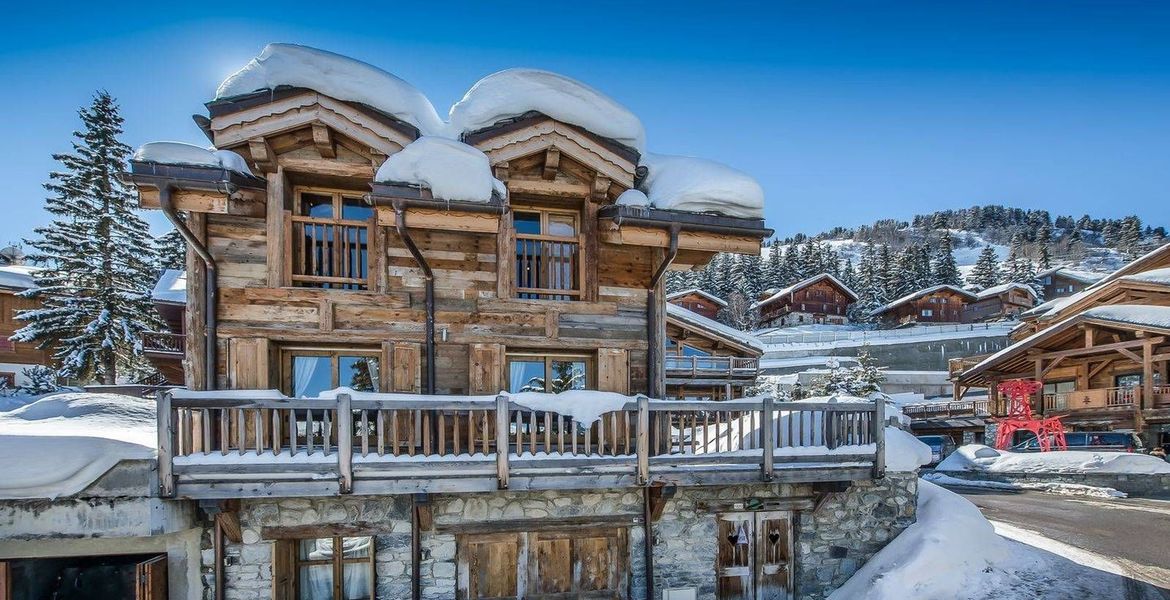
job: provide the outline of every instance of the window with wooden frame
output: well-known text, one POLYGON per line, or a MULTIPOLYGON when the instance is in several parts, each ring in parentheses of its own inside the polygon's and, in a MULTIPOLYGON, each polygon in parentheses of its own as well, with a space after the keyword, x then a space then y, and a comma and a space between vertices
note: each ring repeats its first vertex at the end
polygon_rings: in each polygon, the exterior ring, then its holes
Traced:
POLYGON ((370 289, 370 244, 375 224, 375 212, 362 198, 360 193, 325 189, 297 187, 294 192, 294 205, 289 225, 291 281, 293 286, 341 289, 370 289))
POLYGON ((374 538, 370 536, 353 537, 332 536, 306 539, 277 539, 273 553, 274 597, 278 600, 373 600, 375 591, 375 558, 374 538))
POLYGON ((380 391, 381 367, 380 350, 370 349, 340 349, 282 348, 282 382, 283 391, 293 397, 315 397, 322 392, 344 386, 359 391, 375 392, 380 391))
POLYGON ((570 390, 595 389, 593 377, 593 357, 586 355, 551 355, 531 353, 509 353, 507 357, 509 393, 534 392, 559 393, 570 390))
POLYGON ((572 209, 533 207, 515 207, 512 216, 515 238, 515 279, 514 284, 516 296, 523 299, 577 300, 582 297, 582 269, 581 260, 584 241, 581 236, 580 212, 572 209))

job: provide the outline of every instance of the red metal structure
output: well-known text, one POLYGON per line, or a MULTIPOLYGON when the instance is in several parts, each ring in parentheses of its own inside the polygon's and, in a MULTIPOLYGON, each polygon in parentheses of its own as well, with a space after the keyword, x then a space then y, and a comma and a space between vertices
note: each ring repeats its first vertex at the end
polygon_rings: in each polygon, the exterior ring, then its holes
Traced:
POLYGON ((1063 425, 1060 421, 1060 417, 1038 418, 1033 415, 1031 397, 1043 387, 1042 383, 1034 380, 1018 379, 1004 382, 998 385, 999 393, 1009 399, 1008 416, 997 420, 998 426, 996 438, 996 448, 1003 450, 1010 449, 1014 435, 1018 431, 1030 431, 1037 437, 1040 451, 1045 452, 1055 449, 1063 450, 1067 449, 1063 425))

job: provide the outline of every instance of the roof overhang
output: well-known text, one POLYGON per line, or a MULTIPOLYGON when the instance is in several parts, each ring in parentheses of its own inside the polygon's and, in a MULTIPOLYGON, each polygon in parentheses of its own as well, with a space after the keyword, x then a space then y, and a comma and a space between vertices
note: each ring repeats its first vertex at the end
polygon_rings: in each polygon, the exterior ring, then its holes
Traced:
MULTIPOLYGON (((318 91, 303 87, 282 86, 267 90, 261 90, 243 95, 209 101, 205 104, 212 119, 269 104, 308 93, 325 95, 318 91)), ((421 134, 416 127, 364 103, 338 100, 386 126, 396 130, 412 139, 417 139, 421 134)))
POLYGON ((607 205, 598 210, 599 233, 606 243, 669 248, 671 230, 678 229, 678 249, 706 252, 727 252, 745 254, 759 254, 761 241, 773 235, 773 230, 766 227, 763 219, 751 219, 629 206, 607 205))
MULTIPOLYGON (((476 146, 487 140, 521 130, 546 120, 556 120, 538 111, 530 111, 517 117, 498 122, 491 126, 467 133, 462 136, 462 140, 469 145, 476 146)), ((589 138, 623 159, 634 165, 639 163, 641 155, 637 150, 613 139, 597 135, 581 127, 567 123, 556 121, 560 124, 589 138)))
POLYGON ((267 181, 262 178, 222 168, 188 165, 174 165, 141 161, 130 161, 130 172, 121 175, 122 181, 138 188, 140 207, 153 209, 160 207, 159 188, 169 184, 175 192, 175 208, 182 211, 227 214, 245 216, 261 216, 265 214, 267 181))
POLYGON ((495 194, 490 202, 448 201, 434 198, 430 190, 422 186, 382 182, 376 182, 371 185, 372 191, 366 198, 376 208, 379 226, 396 226, 399 210, 401 210, 409 228, 432 229, 494 234, 498 232, 500 216, 509 211, 509 206, 495 194))

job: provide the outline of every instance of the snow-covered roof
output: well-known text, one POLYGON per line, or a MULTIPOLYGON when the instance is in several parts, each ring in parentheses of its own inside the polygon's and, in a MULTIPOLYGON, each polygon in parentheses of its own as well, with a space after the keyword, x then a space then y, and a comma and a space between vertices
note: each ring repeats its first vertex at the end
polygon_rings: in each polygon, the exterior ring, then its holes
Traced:
POLYGON ((1170 329, 1170 306, 1131 305, 1119 304, 1091 308, 1081 313, 1082 318, 1114 322, 1137 326, 1164 329, 1170 329))
POLYGON ((577 125, 597 135, 614 140, 641 152, 645 150, 645 132, 641 121, 629 110, 601 92, 581 82, 560 74, 536 69, 512 68, 488 75, 474 84, 449 111, 449 129, 454 137, 490 127, 498 122, 536 111, 562 122, 577 125))
POLYGON ((380 167, 375 176, 375 181, 386 183, 400 183, 428 187, 435 199, 452 201, 489 202, 494 195, 501 198, 507 193, 504 184, 493 177, 488 157, 478 149, 458 141, 432 136, 422 136, 388 158, 380 167))
POLYGON ((831 274, 827 273, 822 273, 781 289, 764 299, 752 304, 751 308, 755 308, 763 305, 788 295, 819 281, 827 279, 835 284, 855 301, 859 298, 858 294, 855 292, 839 279, 831 274))
POLYGON ((163 272, 152 291, 151 297, 155 301, 182 304, 186 304, 186 289, 187 283, 185 270, 168 269, 163 272))
POLYGON ((17 290, 25 290, 35 288, 36 284, 34 273, 40 269, 30 265, 10 265, 6 266, 0 266, 0 289, 17 290))
POLYGON ((1037 273, 1037 277, 1043 277, 1057 274, 1072 279, 1088 284, 1094 283, 1105 277, 1106 274, 1074 269, 1065 266, 1051 268, 1037 273))
POLYGON ((642 156, 641 164, 646 166, 650 172, 640 187, 646 194, 652 207, 660 209, 700 213, 713 213, 733 217, 758 219, 763 217, 764 195, 763 189, 755 179, 745 173, 728 166, 708 159, 647 153, 642 156))
POLYGON ((874 315, 878 315, 917 298, 941 291, 948 290, 966 297, 972 300, 976 299, 976 295, 968 291, 952 285, 945 284, 941 284, 910 293, 885 305, 874 310, 869 314, 874 315))
POLYGON ((188 143, 165 141, 148 142, 138 148, 132 156, 132 161, 163 164, 208 167, 233 171, 249 176, 253 175, 247 165, 245 159, 233 151, 208 149, 188 143))
POLYGON ((1024 291, 1036 299, 1036 293, 1029 285, 1017 282, 1010 282, 987 288, 983 290, 976 292, 976 296, 978 300, 990 298, 1009 291, 1009 290, 1016 289, 1024 291))
POLYGON ((670 294, 665 298, 668 302, 672 300, 694 294, 702 296, 720 307, 726 307, 728 303, 714 295, 699 288, 691 288, 670 294))
POLYGON ((424 135, 439 135, 447 129, 428 98, 414 86, 394 75, 364 62, 334 53, 296 44, 273 43, 266 46, 260 54, 241 69, 222 82, 216 92, 216 100, 223 100, 284 86, 308 88, 340 100, 363 103, 415 127, 424 135))
POLYGON ((1156 284, 1161 285, 1170 285, 1170 268, 1160 268, 1146 271, 1121 277, 1122 280, 1156 284))
POLYGON ((0 456, 4 457, 4 476, 0 478, 0 499, 53 498, 72 495, 85 489, 121 461, 155 458, 157 408, 153 400, 112 394, 64 393, 44 397, 22 407, 0 414, 0 456))
POLYGON ((630 206, 643 208, 647 208, 651 205, 649 199, 644 192, 635 188, 631 188, 621 193, 615 201, 615 205, 620 206, 630 206))
POLYGON ((757 338, 749 333, 738 330, 698 314, 675 304, 667 303, 666 308, 667 317, 676 319, 688 326, 725 339, 760 352, 764 352, 764 346, 757 338))

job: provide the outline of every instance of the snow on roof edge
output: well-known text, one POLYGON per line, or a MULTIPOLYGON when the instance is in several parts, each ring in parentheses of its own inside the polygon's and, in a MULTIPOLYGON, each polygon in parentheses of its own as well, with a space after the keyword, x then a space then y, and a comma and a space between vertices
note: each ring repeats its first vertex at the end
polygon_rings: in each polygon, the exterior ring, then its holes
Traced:
POLYGON ((809 278, 781 289, 765 299, 753 303, 750 308, 754 308, 761 306, 778 298, 800 289, 827 277, 838 285, 845 291, 852 296, 854 301, 859 300, 859 295, 838 278, 829 273, 822 273, 809 278))
POLYGON ((666 300, 668 301, 691 294, 697 294, 701 295, 722 307, 727 307, 727 302, 708 292, 696 287, 680 291, 667 295, 666 300))
POLYGON ((948 284, 940 284, 910 293, 870 312, 871 316, 880 314, 915 298, 946 289, 950 289, 970 298, 974 300, 977 296, 973 293, 958 287, 948 284))
POLYGON ((667 303, 667 318, 673 317, 697 328, 702 329, 711 334, 735 341, 735 342, 761 352, 765 351, 763 344, 753 336, 745 332, 740 331, 705 317, 678 305, 667 303))

